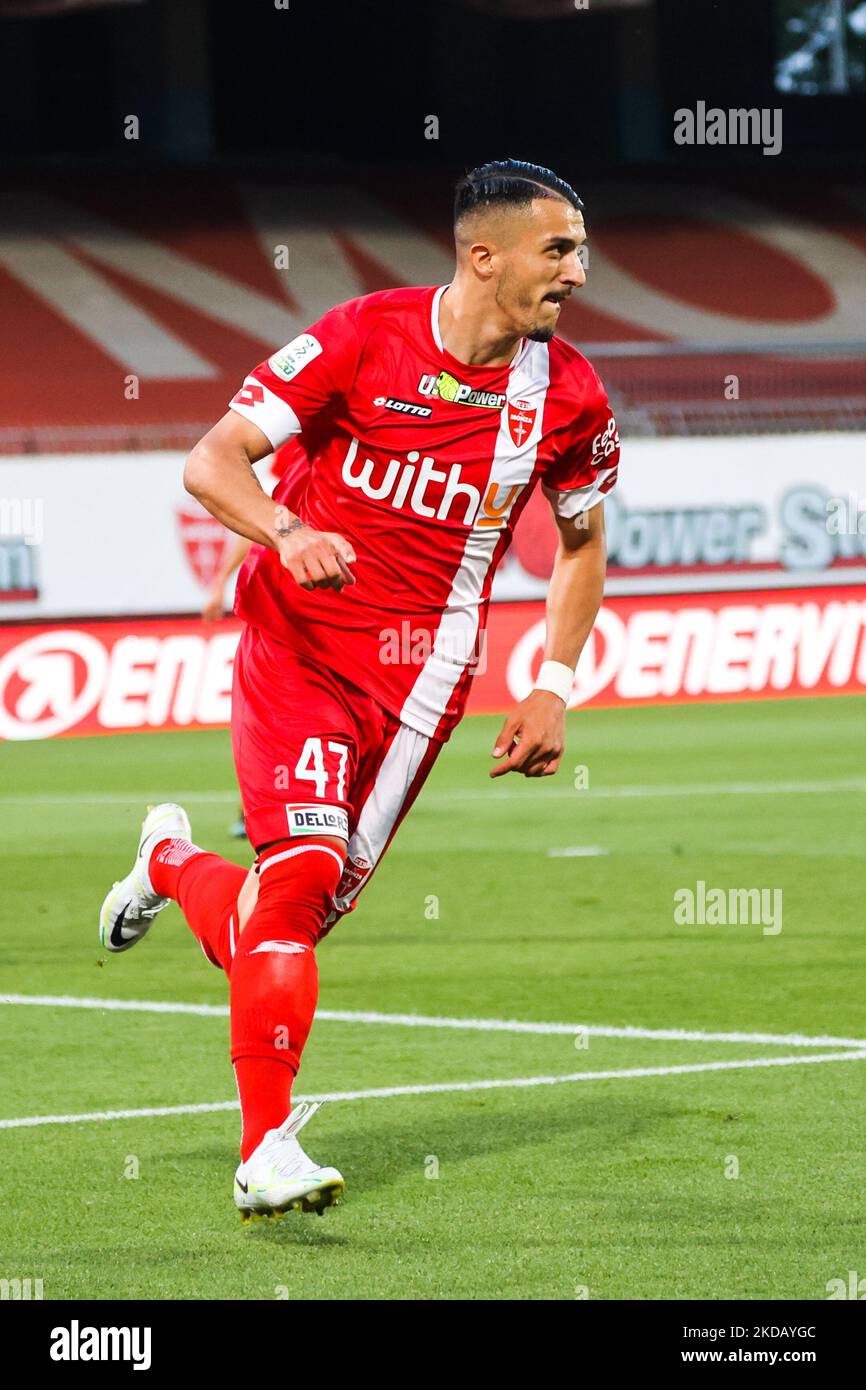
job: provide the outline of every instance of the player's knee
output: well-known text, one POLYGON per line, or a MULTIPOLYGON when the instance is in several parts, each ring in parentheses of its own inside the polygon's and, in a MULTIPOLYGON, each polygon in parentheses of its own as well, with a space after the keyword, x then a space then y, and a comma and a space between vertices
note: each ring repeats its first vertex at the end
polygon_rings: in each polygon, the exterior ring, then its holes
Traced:
POLYGON ((295 842, 281 842, 262 851, 257 862, 258 896, 250 927, 269 924, 285 935, 285 939, 315 944, 333 907, 333 897, 341 877, 345 858, 345 843, 333 837, 307 837, 295 842))
POLYGON ((236 906, 238 933, 242 931, 254 911, 258 899, 259 881, 255 864, 250 869, 238 895, 236 906))

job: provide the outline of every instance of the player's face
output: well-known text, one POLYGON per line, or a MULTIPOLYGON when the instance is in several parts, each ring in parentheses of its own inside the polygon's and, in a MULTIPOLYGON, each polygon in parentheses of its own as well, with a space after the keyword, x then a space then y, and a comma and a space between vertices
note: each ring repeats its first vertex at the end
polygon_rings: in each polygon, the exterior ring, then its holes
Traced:
POLYGON ((512 320, 517 334, 541 342, 549 341, 555 332, 563 301, 585 282, 585 273, 579 258, 579 249, 586 237, 582 213, 560 199, 539 199, 533 202, 530 213, 515 214, 512 233, 506 246, 497 249, 498 273, 496 285, 496 301, 499 308, 512 320))

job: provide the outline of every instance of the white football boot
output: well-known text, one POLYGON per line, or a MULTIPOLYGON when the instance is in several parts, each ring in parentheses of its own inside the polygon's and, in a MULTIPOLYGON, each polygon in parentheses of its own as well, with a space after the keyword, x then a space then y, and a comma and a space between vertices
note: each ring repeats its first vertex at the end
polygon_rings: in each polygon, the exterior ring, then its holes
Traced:
POLYGON ((300 1102, 280 1127, 268 1131, 250 1157, 237 1168, 234 1181, 234 1200, 241 1213, 244 1224, 263 1217, 278 1218, 291 1209, 323 1214, 325 1207, 339 1204, 344 1188, 344 1178, 334 1167, 318 1167, 301 1147, 295 1135, 325 1102, 300 1102))
POLYGON ((149 873, 149 860, 155 845, 165 839, 191 839, 191 828, 188 816, 182 807, 173 803, 163 803, 149 808, 143 823, 134 865, 124 879, 115 883, 103 902, 99 920, 99 937, 104 948, 112 952, 125 951, 138 942, 147 932, 154 918, 172 900, 155 894, 149 873))

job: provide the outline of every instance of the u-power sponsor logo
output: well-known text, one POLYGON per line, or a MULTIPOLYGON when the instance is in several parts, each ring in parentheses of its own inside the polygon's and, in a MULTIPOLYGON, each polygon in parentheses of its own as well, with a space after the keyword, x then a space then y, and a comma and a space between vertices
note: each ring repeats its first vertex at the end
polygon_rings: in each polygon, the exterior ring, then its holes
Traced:
POLYGON ((437 375, 425 374, 421 376, 418 387, 420 394, 427 397, 437 397, 449 403, 497 410, 501 410, 506 400, 506 393, 491 392, 480 390, 460 381, 444 370, 437 375))

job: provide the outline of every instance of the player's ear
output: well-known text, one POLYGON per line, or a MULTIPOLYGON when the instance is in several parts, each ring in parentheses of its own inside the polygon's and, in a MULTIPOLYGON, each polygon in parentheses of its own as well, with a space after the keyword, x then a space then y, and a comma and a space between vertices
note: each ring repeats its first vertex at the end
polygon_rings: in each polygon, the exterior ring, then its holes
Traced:
POLYGON ((482 279, 489 279, 493 274, 494 268, 493 264, 494 248, 489 242, 475 242, 469 248, 469 256, 474 270, 482 279))

